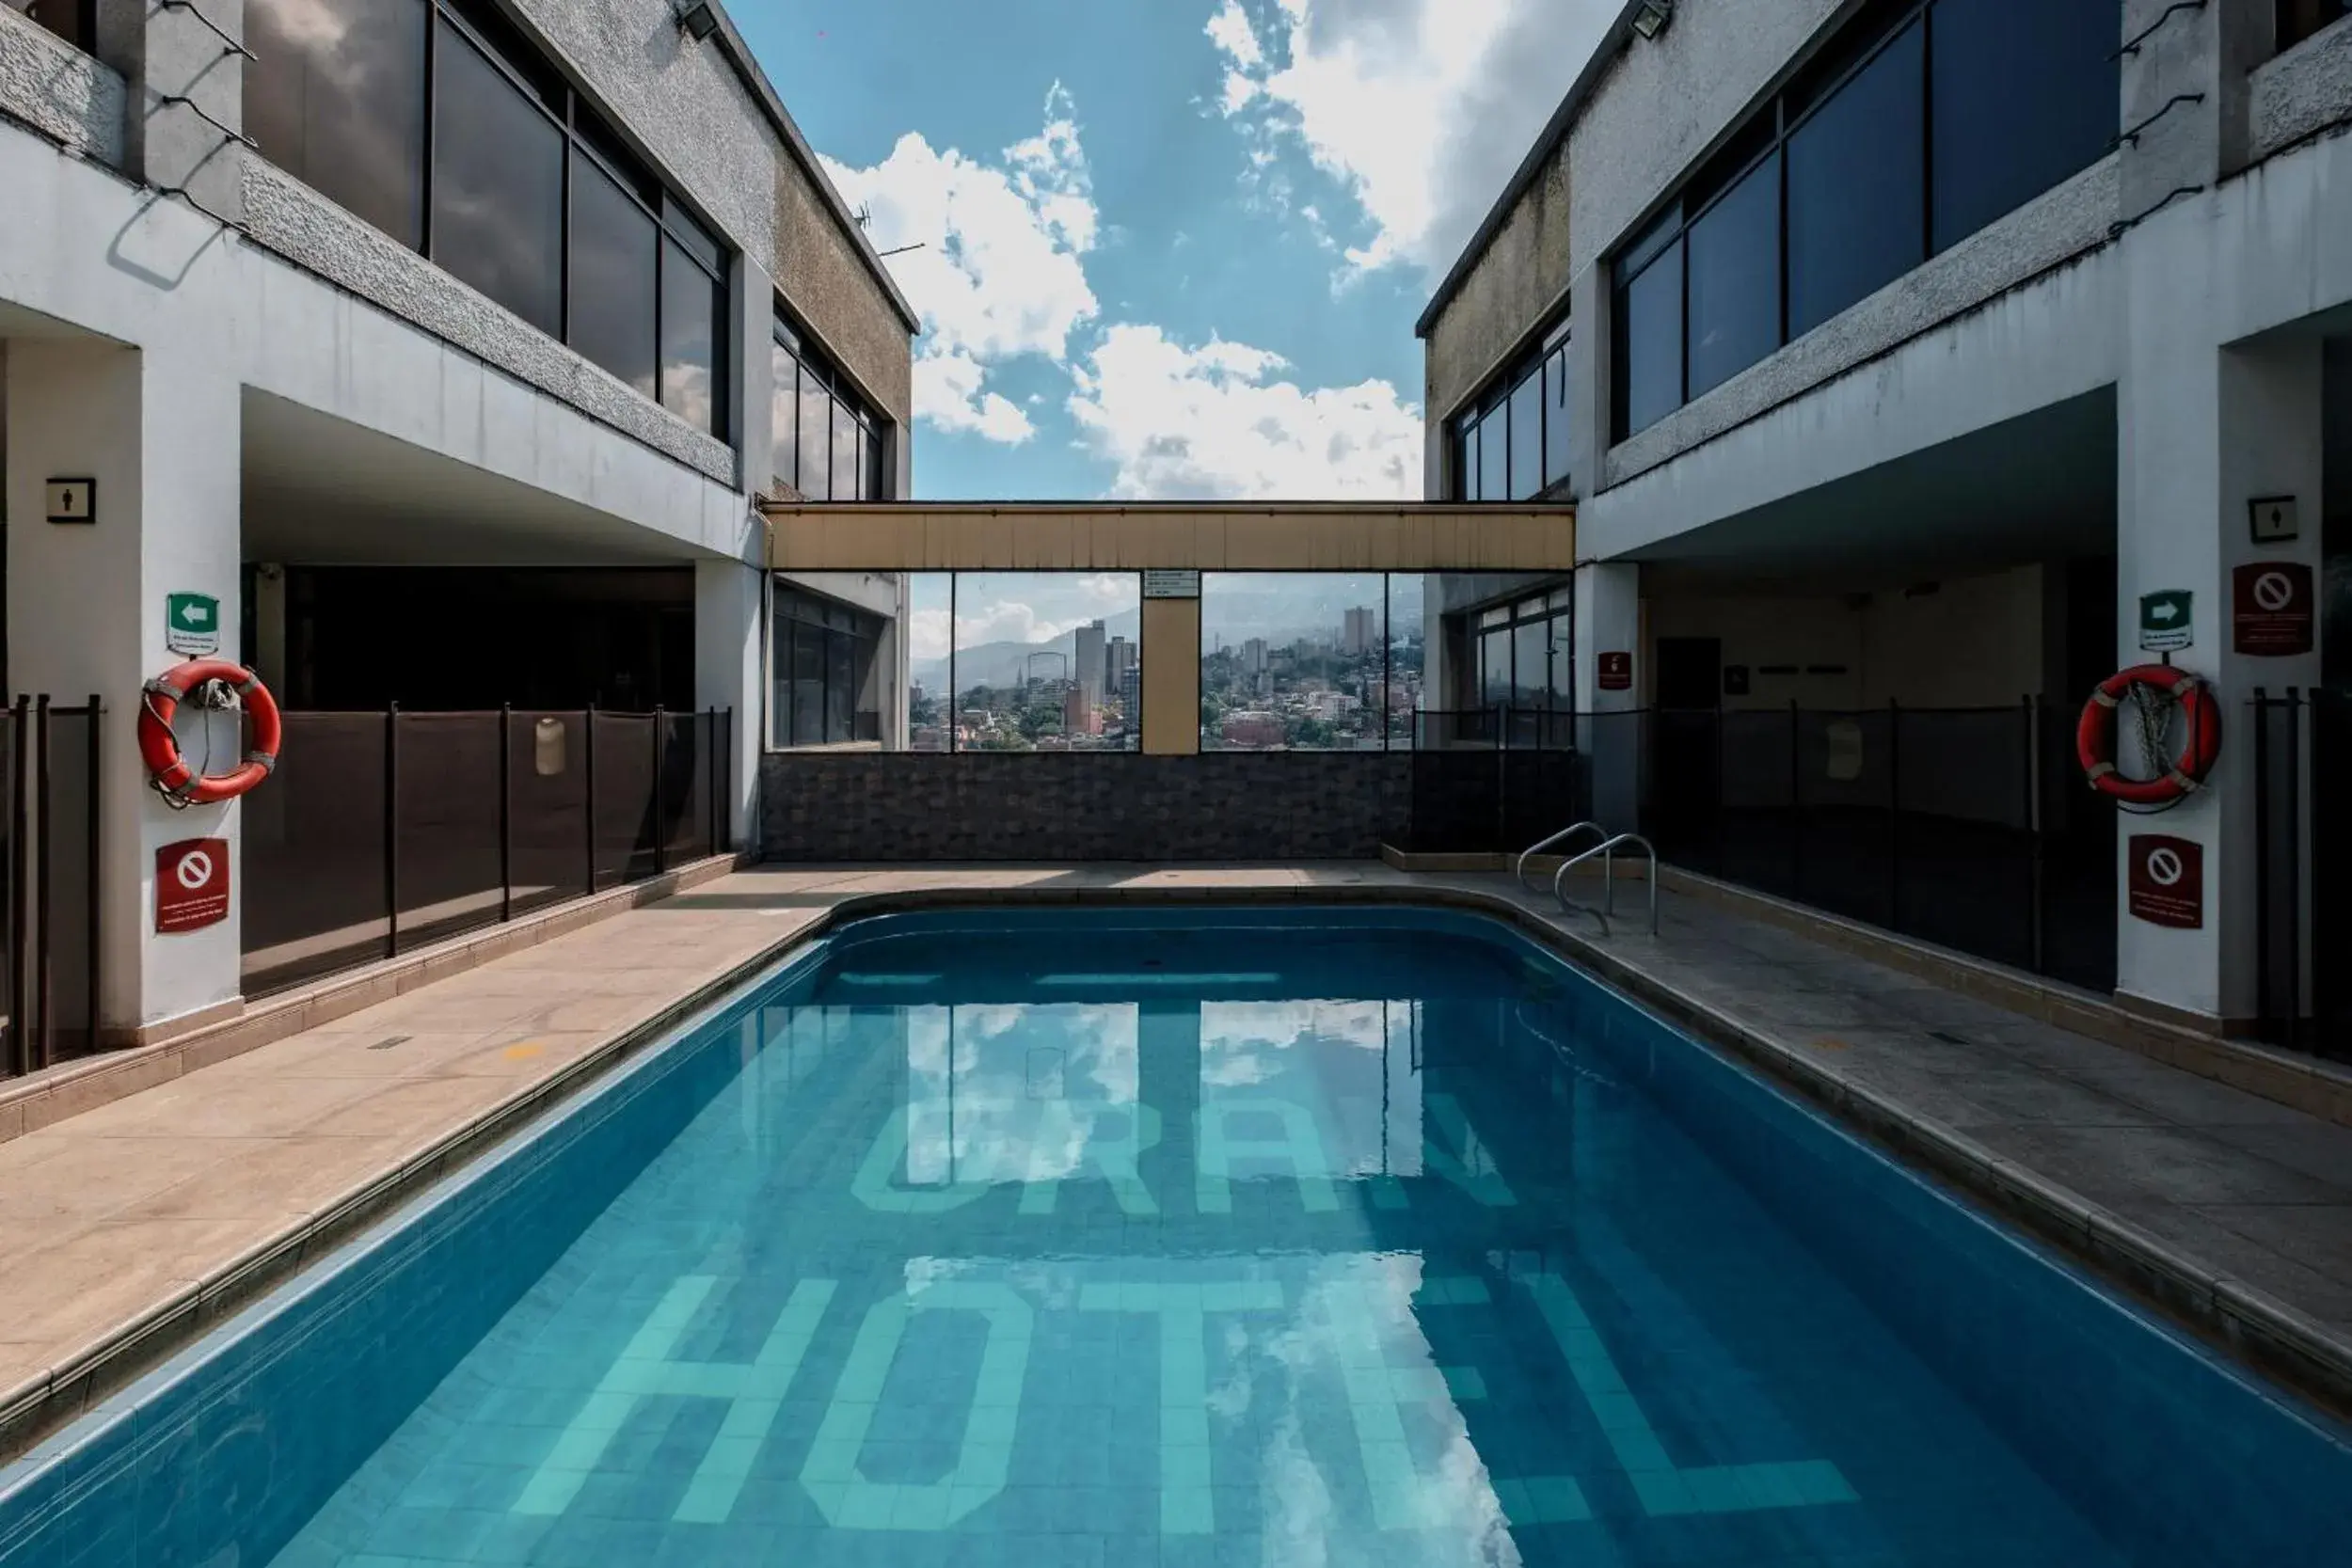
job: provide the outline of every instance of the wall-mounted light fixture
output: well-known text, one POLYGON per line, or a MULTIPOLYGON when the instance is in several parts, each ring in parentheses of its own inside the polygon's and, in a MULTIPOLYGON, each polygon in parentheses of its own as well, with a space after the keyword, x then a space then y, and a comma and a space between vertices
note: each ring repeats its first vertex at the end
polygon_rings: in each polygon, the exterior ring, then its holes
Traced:
POLYGON ((693 0, 689 4, 681 5, 677 17, 681 30, 697 42, 706 40, 719 28, 719 16, 715 6, 708 0, 693 0))
POLYGON ((1645 40, 1655 40, 1669 26, 1673 13, 1673 0, 1644 0, 1634 11, 1631 24, 1635 31, 1645 40))

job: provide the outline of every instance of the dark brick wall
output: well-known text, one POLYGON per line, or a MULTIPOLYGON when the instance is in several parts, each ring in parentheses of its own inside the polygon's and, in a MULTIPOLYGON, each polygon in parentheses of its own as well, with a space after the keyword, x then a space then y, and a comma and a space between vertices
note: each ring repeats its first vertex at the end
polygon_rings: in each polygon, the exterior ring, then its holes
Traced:
POLYGON ((1275 861, 1370 857, 1406 830, 1411 811, 1410 753, 1208 753, 1184 758, 1124 754, 923 754, 919 753, 771 753, 763 760, 761 804, 764 852, 770 860, 804 862, 946 861, 1275 861))

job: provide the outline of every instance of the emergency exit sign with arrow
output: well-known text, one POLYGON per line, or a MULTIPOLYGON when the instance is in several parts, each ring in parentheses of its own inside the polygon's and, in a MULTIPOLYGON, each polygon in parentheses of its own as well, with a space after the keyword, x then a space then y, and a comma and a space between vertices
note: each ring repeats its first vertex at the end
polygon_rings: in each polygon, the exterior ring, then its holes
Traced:
POLYGON ((167 594, 166 645, 168 650, 187 657, 214 654, 219 647, 220 623, 217 598, 194 593, 174 593, 167 594))
POLYGON ((2167 590, 2142 594, 2140 602, 2138 647, 2147 652, 2169 652, 2192 646, 2193 641, 2193 594, 2188 590, 2167 590))

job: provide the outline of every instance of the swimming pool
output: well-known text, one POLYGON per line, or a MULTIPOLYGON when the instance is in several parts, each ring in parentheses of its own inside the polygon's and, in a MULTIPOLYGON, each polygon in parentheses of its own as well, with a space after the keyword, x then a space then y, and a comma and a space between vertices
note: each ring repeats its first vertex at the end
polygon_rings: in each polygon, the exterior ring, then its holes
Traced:
POLYGON ((2352 1456, 2341 1431, 2221 1364, 1498 924, 1409 910, 1092 910, 907 913, 850 924, 0 1475, 0 1563, 11 1568, 389 1568, 395 1564, 2341 1564, 2352 1456))

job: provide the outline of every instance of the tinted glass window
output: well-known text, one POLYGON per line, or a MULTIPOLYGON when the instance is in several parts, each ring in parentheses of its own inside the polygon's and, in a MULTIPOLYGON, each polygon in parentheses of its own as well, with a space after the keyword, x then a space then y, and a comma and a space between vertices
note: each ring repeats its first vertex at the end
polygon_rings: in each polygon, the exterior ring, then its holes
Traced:
POLYGON ((797 382, 798 363, 789 351, 778 343, 771 348, 771 430, 772 436, 771 487, 778 490, 793 486, 797 470, 799 402, 797 382))
POLYGON ((831 449, 832 436, 832 399, 811 368, 803 365, 799 370, 801 420, 800 462, 798 486, 812 501, 833 499, 831 449))
POLYGON ((826 738, 830 744, 851 741, 855 691, 852 639, 845 634, 834 633, 827 636, 827 672, 826 738))
POLYGON ((1622 385, 1623 417, 1620 421, 1620 437, 1640 431, 1682 404, 1682 248, 1678 244, 1660 256, 1626 288, 1618 311, 1618 373, 1622 385))
POLYGON ((717 433, 720 425, 719 363, 715 356, 715 319, 724 306, 716 282, 692 262, 674 240, 663 240, 660 336, 661 380, 660 398, 662 404, 706 432, 717 433))
POLYGON ((2119 128, 2119 65, 2108 57, 2121 43, 2121 0, 1939 0, 1932 13, 1932 58, 1934 242, 1940 251, 2102 157, 2119 128))
POLYGON ((663 200, 664 221, 673 235, 693 255, 714 272, 721 269, 724 252, 717 239, 685 210, 677 200, 665 195, 663 200))
POLYGON ((852 500, 858 499, 856 487, 858 475, 857 425, 854 413, 836 400, 833 404, 832 496, 834 500, 852 500))
POLYGON ((825 632, 818 626, 795 622, 791 627, 792 662, 790 742, 795 745, 823 744, 825 734, 824 709, 825 632))
POLYGON ((1571 432, 1566 352, 1565 346, 1554 351, 1544 362, 1542 376, 1545 410, 1545 483, 1548 487, 1565 482, 1569 475, 1571 432))
POLYGON ((1764 160, 1692 225, 1687 240, 1689 277, 1689 396, 1695 398, 1772 352, 1780 342, 1779 227, 1779 161, 1777 153, 1764 160))
POLYGON ((1507 406, 1500 405, 1482 416, 1480 445, 1480 498, 1487 502, 1507 499, 1509 490, 1507 406))
POLYGON ((1792 133, 1788 145, 1788 249, 1789 332, 1799 336, 1915 266, 1923 260, 1925 211, 1922 78, 1923 29, 1915 23, 1792 133))
POLYGON ((1543 489, 1543 390, 1541 374, 1531 374, 1513 390, 1508 401, 1510 434, 1510 496, 1515 500, 1530 500, 1543 489))
POLYGON ((258 59, 245 68, 245 126, 265 157, 411 248, 421 244, 427 8, 422 0, 247 0, 244 22, 258 59))
POLYGON ((1540 621, 1522 623, 1513 633, 1517 673, 1514 701, 1517 706, 1540 708, 1547 705, 1549 678, 1548 659, 1549 644, 1548 623, 1540 621))
POLYGON ((2282 52, 2348 14, 2346 0, 2277 0, 2277 46, 2282 52))
POLYGON ((433 205, 433 260, 549 336, 560 336, 564 138, 558 127, 452 25, 439 24, 433 205))
POLYGON ((1479 441, 1478 427, 1474 421, 1466 421, 1459 431, 1455 481, 1459 499, 1475 500, 1480 499, 1479 473, 1479 441))
POLYGON ((581 353, 651 399, 657 391, 656 306, 658 241, 653 218, 588 157, 573 155, 571 281, 567 313, 570 343, 581 353))
POLYGON ((1511 657, 1511 632, 1506 628, 1483 633, 1481 657, 1482 666, 1481 694, 1484 705, 1497 706, 1510 704, 1513 696, 1511 657))
POLYGON ((94 0, 0 0, 0 5, 28 16, 65 41, 86 52, 95 52, 94 0))
POLYGON ((1553 708, 1563 710, 1573 707, 1573 619, 1571 614, 1561 613, 1552 615, 1548 624, 1550 641, 1550 685, 1553 708))

